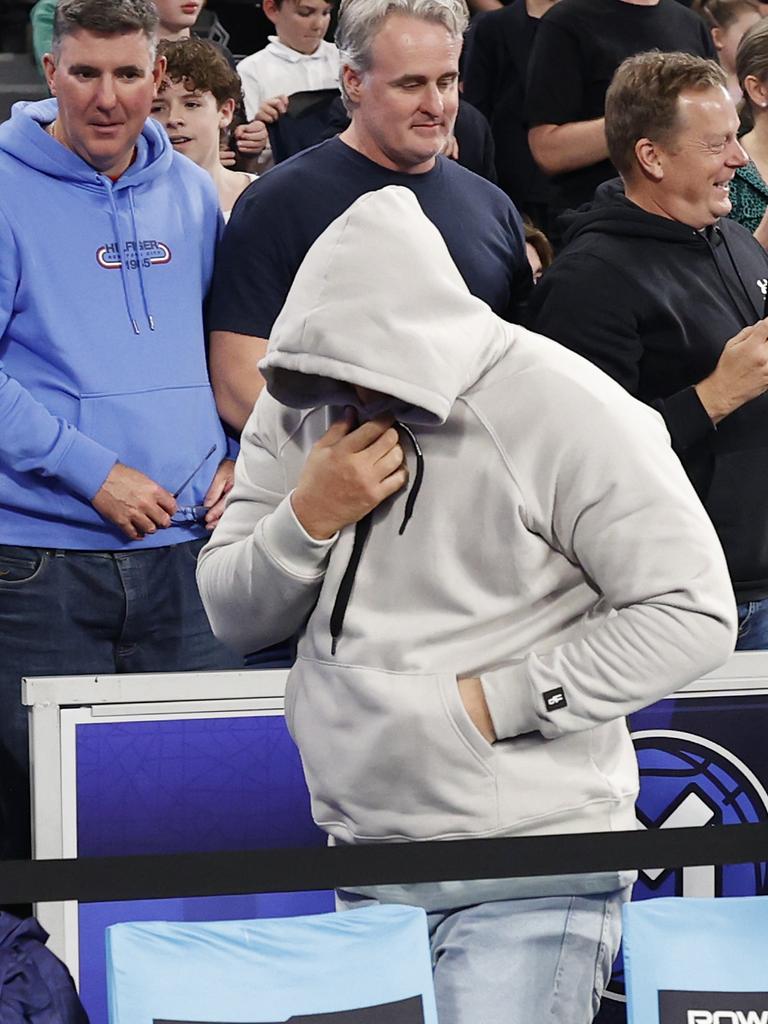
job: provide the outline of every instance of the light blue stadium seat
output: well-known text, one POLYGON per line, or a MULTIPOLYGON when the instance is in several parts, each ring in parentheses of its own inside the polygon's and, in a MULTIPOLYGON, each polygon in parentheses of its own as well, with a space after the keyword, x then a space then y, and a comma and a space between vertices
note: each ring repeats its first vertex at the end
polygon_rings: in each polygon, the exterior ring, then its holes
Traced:
POLYGON ((197 923, 141 922, 114 925, 107 929, 107 970, 111 1024, 150 1024, 162 1022, 212 1022, 216 1024, 268 1024, 290 1020, 314 1024, 437 1024, 426 916, 421 909, 388 904, 338 913, 278 919, 197 923))
POLYGON ((768 896, 709 899, 684 898, 658 898, 626 905, 624 909, 624 959, 627 996, 628 1024, 768 1024, 768 896))

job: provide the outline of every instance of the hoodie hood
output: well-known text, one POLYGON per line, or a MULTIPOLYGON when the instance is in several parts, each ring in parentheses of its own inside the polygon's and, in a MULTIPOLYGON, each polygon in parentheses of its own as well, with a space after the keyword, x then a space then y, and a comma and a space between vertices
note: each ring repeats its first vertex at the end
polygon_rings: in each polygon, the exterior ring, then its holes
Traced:
POLYGON ((514 338, 514 329, 496 316, 484 302, 470 294, 439 232, 423 213, 414 194, 404 186, 389 186, 361 197, 322 233, 307 253, 271 334, 267 354, 259 365, 271 394, 282 404, 299 409, 322 405, 352 405, 361 409, 353 385, 377 391, 383 396, 379 405, 364 405, 367 419, 386 410, 402 423, 443 424, 458 396, 468 390, 508 349, 514 338))
POLYGON ((564 245, 585 234, 595 233, 637 237, 688 244, 701 244, 703 233, 677 221, 647 212, 626 197, 622 180, 617 178, 603 183, 596 189, 593 201, 575 210, 568 211, 560 217, 559 222, 563 229, 564 245))
MULTIPOLYGON (((58 103, 56 99, 47 99, 42 101, 17 103, 13 106, 11 118, 0 126, 0 149, 36 171, 82 187, 103 190, 104 176, 72 151, 41 129, 57 117, 58 103)), ((156 122, 148 118, 137 141, 135 160, 113 186, 115 190, 142 184, 167 171, 173 158, 173 150, 165 132, 156 122)))

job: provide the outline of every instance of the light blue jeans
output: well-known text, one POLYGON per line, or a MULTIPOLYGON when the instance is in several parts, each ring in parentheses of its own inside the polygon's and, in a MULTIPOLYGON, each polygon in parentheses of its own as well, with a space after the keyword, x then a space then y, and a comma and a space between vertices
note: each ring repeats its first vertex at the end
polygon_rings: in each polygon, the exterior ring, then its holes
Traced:
POLYGON ((736 650, 763 650, 768 649, 768 598, 737 604, 738 622, 738 634, 736 646, 736 650))
MULTIPOLYGON (((629 899, 631 887, 613 892, 591 895, 546 897, 484 903, 448 911, 427 913, 439 1023, 447 1024, 589 1024, 596 1014, 621 940, 621 907, 629 899)), ((347 909, 374 902, 349 892, 337 893, 338 908, 347 909)))

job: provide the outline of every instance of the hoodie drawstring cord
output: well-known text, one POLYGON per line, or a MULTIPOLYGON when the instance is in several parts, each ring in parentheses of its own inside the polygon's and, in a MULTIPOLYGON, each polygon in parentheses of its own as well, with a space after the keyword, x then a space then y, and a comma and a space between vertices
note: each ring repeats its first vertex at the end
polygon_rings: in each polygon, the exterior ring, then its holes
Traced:
POLYGON ((125 265, 126 253, 124 241, 120 230, 119 215, 111 186, 106 184, 106 188, 110 203, 114 228, 118 247, 118 259, 121 279, 126 307, 133 330, 137 336, 141 333, 132 309, 127 279, 127 273, 125 265))
POLYGON ((408 522, 412 515, 415 502, 422 484, 424 469, 424 463, 423 454, 417 439, 412 430, 406 424, 398 423, 398 427, 408 436, 413 446, 417 461, 414 482, 407 497, 403 520, 399 529, 399 535, 403 534, 408 522))
POLYGON ((128 187, 129 205, 131 213, 135 250, 137 258, 137 267, 140 290, 145 314, 151 332, 155 330, 155 324, 149 308, 142 265, 142 261, 139 256, 138 235, 136 220, 136 212, 133 187, 128 187))
MULTIPOLYGON (((355 578, 365 543, 372 525, 373 510, 356 523, 352 552, 341 581, 330 617, 331 655, 335 656, 355 578)), ((422 451, 416 437, 410 428, 398 422, 396 426, 408 436, 413 446, 416 457, 416 471, 413 483, 407 497, 403 520, 398 532, 402 536, 412 515, 416 499, 421 488, 424 472, 424 460, 422 451)))
POLYGON ((342 630, 344 620, 358 566, 361 559, 363 547, 370 531, 372 523, 373 511, 371 511, 356 523, 352 552, 337 593, 330 619, 330 631, 332 640, 331 653, 334 657, 342 630))

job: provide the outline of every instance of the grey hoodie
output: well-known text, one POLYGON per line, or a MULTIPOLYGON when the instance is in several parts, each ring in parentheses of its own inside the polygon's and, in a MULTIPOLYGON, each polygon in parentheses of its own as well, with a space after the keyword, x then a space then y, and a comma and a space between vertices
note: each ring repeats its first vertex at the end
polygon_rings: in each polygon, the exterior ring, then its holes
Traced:
MULTIPOLYGON (((624 717, 723 663, 733 648, 736 610, 717 537, 676 458, 661 419, 586 361, 549 340, 503 321, 468 292, 440 236, 408 189, 391 186, 360 198, 321 235, 301 265, 260 367, 268 383, 244 431, 233 492, 223 518, 201 556, 197 579, 215 634, 245 652, 302 632, 286 695, 286 719, 302 754, 315 820, 338 842, 375 842, 634 829, 637 765, 624 717), (354 526, 323 542, 307 536, 293 513, 289 496, 311 447, 356 399, 351 383, 391 395, 385 406, 414 432, 423 454, 423 482, 402 535, 408 487, 377 508, 352 588, 337 652, 332 656, 329 619, 353 547, 354 526), (486 743, 462 705, 456 679, 480 674, 499 742, 486 743)), ((552 891, 551 883, 531 880, 524 893, 552 891)), ((403 446, 413 464, 411 441, 403 434, 403 446)), ((604 877, 591 888, 611 888, 604 877)))

